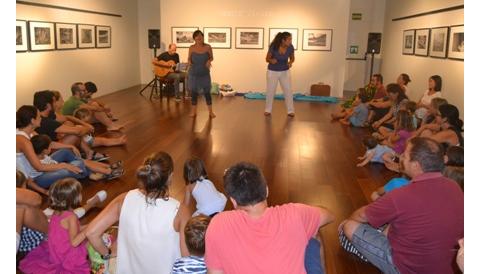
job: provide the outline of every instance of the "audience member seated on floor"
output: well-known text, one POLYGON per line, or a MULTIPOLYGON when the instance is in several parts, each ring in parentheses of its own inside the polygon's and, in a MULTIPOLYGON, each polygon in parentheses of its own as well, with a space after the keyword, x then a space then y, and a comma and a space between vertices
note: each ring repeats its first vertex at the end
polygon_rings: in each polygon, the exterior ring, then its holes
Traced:
POLYGON ((72 178, 65 178, 54 183, 49 191, 49 200, 50 206, 54 211, 48 226, 48 239, 41 244, 29 253, 20 263, 19 269, 25 273, 39 274, 44 273, 90 273, 90 266, 87 257, 87 244, 84 229, 81 228, 78 217, 72 211, 80 205, 82 198, 82 186, 78 181, 72 178))
POLYGON ((369 88, 373 88, 375 91, 375 92, 372 98, 370 98, 373 102, 381 100, 380 101, 384 98, 388 96, 384 86, 383 85, 383 76, 380 74, 374 74, 369 85, 369 88))
POLYGON ((370 204, 359 209, 352 214, 350 218, 341 223, 339 230, 344 232, 347 237, 359 252, 384 273, 454 273, 452 263, 456 256, 454 249, 459 239, 463 238, 464 217, 464 200, 462 191, 455 182, 442 176, 441 171, 444 167, 443 147, 433 140, 426 138, 414 138, 409 141, 405 152, 402 156, 404 171, 412 179, 409 185, 399 188, 370 204), (378 231, 377 228, 389 223, 388 235, 378 231))
POLYGON ((446 166, 464 167, 464 148, 460 146, 449 146, 446 151, 446 157, 445 161, 446 166))
MULTIPOLYGON (((85 160, 75 157, 72 152, 71 154, 65 157, 72 161, 77 160, 81 161, 83 160, 86 167, 89 172, 89 178, 94 181, 103 180, 112 180, 118 178, 124 174, 124 170, 121 161, 117 162, 111 165, 91 160, 85 160)), ((34 150, 41 163, 46 165, 53 164, 58 164, 58 162, 50 157, 52 140, 46 135, 41 134, 32 137, 31 141, 34 150)))
MULTIPOLYGON (((382 127, 386 128, 382 130, 385 131, 388 129, 393 130, 396 116, 401 107, 405 105, 408 101, 408 98, 398 84, 390 84, 386 86, 389 98, 390 103, 388 107, 389 108, 388 112, 384 116, 377 120, 370 120, 370 122, 374 121, 371 126, 375 129, 379 129, 382 125, 382 127)), ((376 108, 382 108, 378 103, 376 108)), ((379 132, 382 134, 384 132, 379 132)))
POLYGON ((428 137, 440 143, 444 143, 448 146, 464 146, 464 139, 462 135, 463 129, 463 121, 459 117, 459 113, 457 108, 453 105, 449 104, 439 106, 440 118, 440 130, 436 132, 433 130, 427 130, 425 129, 420 131, 422 137, 428 137))
POLYGON ((388 146, 393 149, 393 153, 386 152, 383 156, 384 162, 388 162, 392 163, 396 159, 404 152, 406 145, 407 141, 412 135, 414 131, 412 119, 410 113, 404 110, 400 110, 397 114, 394 131, 387 140, 381 143, 388 146))
POLYGON ((441 97, 442 82, 442 78, 438 75, 434 75, 429 78, 428 84, 428 88, 424 93, 420 99, 417 104, 417 108, 416 115, 418 118, 423 120, 426 115, 430 105, 432 99, 434 98, 441 97))
POLYGON ((206 274, 207 270, 204 259, 205 249, 205 235, 206 231, 211 219, 210 217, 203 215, 199 215, 191 218, 186 224, 184 231, 185 242, 189 252, 190 256, 181 257, 175 261, 171 274, 182 274, 189 273, 206 274))
POLYGON ((362 93, 361 93, 356 97, 355 102, 354 104, 356 106, 352 108, 354 109, 350 111, 345 111, 344 114, 345 116, 341 119, 340 120, 341 123, 347 125, 351 125, 355 127, 363 127, 368 117, 368 108, 367 101, 368 99, 366 94, 362 93))
POLYGON ((58 149, 50 157, 59 163, 46 165, 41 163, 34 150, 30 139, 36 134, 35 129, 40 126, 41 117, 39 111, 33 106, 28 106, 24 105, 17 110, 16 117, 16 167, 24 173, 28 178, 32 178, 36 183, 42 187, 47 188, 58 179, 69 177, 73 177, 78 179, 88 177, 88 172, 83 161, 73 156, 74 160, 70 159, 70 155, 72 155, 72 151, 78 152, 75 147, 55 142, 52 142, 51 149, 58 149))
POLYGON ((119 119, 114 118, 112 112, 111 108, 109 107, 105 104, 97 100, 93 99, 93 95, 98 91, 96 84, 90 81, 89 82, 85 82, 84 84, 86 91, 82 97, 82 100, 88 104, 89 104, 96 107, 102 108, 105 112, 108 117, 109 118, 114 122, 118 120, 119 119))
POLYGON ((427 111, 423 120, 421 120, 421 126, 424 125, 431 124, 436 126, 430 129, 436 131, 440 130, 440 119, 439 119, 437 124, 437 117, 439 118, 440 117, 439 107, 442 105, 448 104, 448 101, 445 99, 440 97, 436 97, 431 100, 430 106, 427 111))
POLYGON ((411 80, 408 74, 404 73, 403 73, 399 75, 396 82, 402 89, 402 90, 406 96, 408 92, 409 91, 408 87, 408 83, 412 81, 411 80))
POLYGON ((224 210, 227 200, 224 194, 218 191, 217 190, 214 185, 208 178, 205 166, 202 160, 193 156, 192 158, 186 160, 184 164, 183 175, 186 185, 186 189, 183 204, 187 207, 189 207, 192 195, 195 200, 197 209, 193 216, 201 214, 208 216, 212 216, 224 210))
POLYGON ((79 108, 85 108, 91 110, 93 113, 93 117, 91 123, 98 122, 106 126, 107 130, 112 131, 120 130, 124 126, 120 125, 116 125, 109 117, 103 108, 99 106, 91 105, 83 101, 82 98, 86 92, 84 84, 80 82, 77 82, 72 85, 71 89, 72 95, 64 104, 62 111, 62 115, 73 115, 74 111, 79 108))
POLYGON ((170 273, 175 260, 183 256, 188 256, 189 254, 184 242, 183 227, 190 218, 191 214, 188 209, 175 199, 169 196, 169 189, 173 175, 173 161, 169 154, 161 151, 146 158, 143 164, 137 169, 138 188, 119 195, 89 224, 86 233, 88 239, 96 251, 103 255, 104 260, 112 256, 117 256, 117 273, 140 273, 144 274, 155 273, 170 273), (119 223, 118 247, 117 251, 111 250, 105 246, 101 238, 102 234, 118 221, 119 223))
POLYGON ((53 92, 47 90, 34 93, 34 104, 40 112, 41 117, 41 122, 39 127, 35 129, 37 133, 48 135, 53 141, 75 146, 81 149, 85 154, 87 159, 98 160, 104 160, 108 159, 108 156, 93 151, 83 139, 83 137, 93 132, 93 126, 84 123, 75 125, 70 122, 61 123, 56 120, 56 115, 54 111, 55 97, 53 92))
POLYGON ((16 177, 16 182, 17 186, 16 191, 16 239, 17 251, 18 251, 21 239, 22 227, 27 227, 36 231, 43 233, 48 233, 48 223, 47 218, 40 209, 42 199, 40 195, 32 191, 26 189, 27 180, 23 173, 17 170, 16 177))
POLYGON ((224 188, 235 209, 218 213, 211 221, 207 229, 205 260, 209 273, 307 273, 324 273, 324 259, 320 260, 321 248, 320 242, 314 238, 322 227, 334 221, 334 216, 326 209, 293 203, 272 207, 268 207, 267 201, 268 191, 267 183, 260 169, 256 166, 250 163, 241 162, 234 165, 227 170, 224 176, 224 188), (314 253, 319 256, 313 256, 309 253, 314 253))
MULTIPOLYGON (((127 142, 127 138, 125 134, 123 134, 118 137, 110 137, 112 138, 94 136, 93 133, 83 136, 83 140, 91 147, 106 146, 114 146, 123 145, 127 142)), ((80 108, 74 111, 74 117, 82 121, 86 122, 91 120, 92 113, 89 109, 80 108)))
POLYGON ((362 156, 358 157, 358 160, 361 160, 361 162, 357 164, 357 167, 362 167, 366 165, 370 162, 375 163, 384 163, 384 159, 383 158, 384 154, 389 153, 391 154, 394 153, 393 149, 386 145, 379 144, 375 138, 371 136, 366 136, 363 140, 363 145, 365 146, 366 150, 365 154, 362 156))

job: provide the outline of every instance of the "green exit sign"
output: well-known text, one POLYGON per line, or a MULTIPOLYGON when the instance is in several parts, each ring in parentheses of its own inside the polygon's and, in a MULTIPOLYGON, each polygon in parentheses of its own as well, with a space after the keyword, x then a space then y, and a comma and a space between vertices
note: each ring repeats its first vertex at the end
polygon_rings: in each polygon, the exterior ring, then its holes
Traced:
POLYGON ((362 18, 362 13, 352 13, 352 20, 361 20, 362 18))

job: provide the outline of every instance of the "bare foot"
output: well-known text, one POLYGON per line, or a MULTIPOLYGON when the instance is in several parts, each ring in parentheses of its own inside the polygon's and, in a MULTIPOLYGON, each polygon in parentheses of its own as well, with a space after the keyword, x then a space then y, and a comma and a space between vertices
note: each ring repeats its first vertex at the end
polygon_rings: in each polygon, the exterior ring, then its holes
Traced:
POLYGON ((289 118, 290 117, 294 117, 295 115, 295 113, 288 113, 289 118))
POLYGON ((272 114, 269 112, 264 112, 265 117, 266 116, 270 116, 272 114))
POLYGON ((214 118, 217 116, 212 112, 210 112, 209 115, 210 118, 214 118))
POLYGON ((124 125, 112 125, 112 126, 107 128, 107 131, 118 131, 124 127, 124 125))

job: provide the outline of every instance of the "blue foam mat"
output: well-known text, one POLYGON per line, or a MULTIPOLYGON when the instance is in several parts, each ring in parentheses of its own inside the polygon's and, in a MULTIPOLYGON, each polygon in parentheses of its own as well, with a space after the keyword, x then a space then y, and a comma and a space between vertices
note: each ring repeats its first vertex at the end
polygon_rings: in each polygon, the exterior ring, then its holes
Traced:
MULTIPOLYGON (((306 95, 299 93, 294 93, 292 98, 296 101, 302 101, 317 102, 334 103, 338 103, 339 99, 335 97, 325 96, 312 96, 306 95)), ((244 98, 248 99, 259 100, 265 100, 267 96, 263 93, 258 92, 254 92, 252 93, 246 93, 244 94, 244 98)), ((274 97, 275 100, 284 100, 284 95, 282 94, 276 94, 274 97)))

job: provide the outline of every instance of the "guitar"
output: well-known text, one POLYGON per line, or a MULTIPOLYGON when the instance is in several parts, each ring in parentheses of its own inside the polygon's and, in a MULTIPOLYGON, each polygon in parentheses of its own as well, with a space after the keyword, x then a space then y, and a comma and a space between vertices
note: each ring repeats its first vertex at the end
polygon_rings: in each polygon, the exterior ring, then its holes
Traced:
POLYGON ((155 75, 162 77, 166 76, 169 73, 174 72, 174 69, 176 65, 174 61, 173 60, 167 61, 160 60, 154 59, 152 62, 154 70, 155 75))

